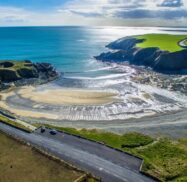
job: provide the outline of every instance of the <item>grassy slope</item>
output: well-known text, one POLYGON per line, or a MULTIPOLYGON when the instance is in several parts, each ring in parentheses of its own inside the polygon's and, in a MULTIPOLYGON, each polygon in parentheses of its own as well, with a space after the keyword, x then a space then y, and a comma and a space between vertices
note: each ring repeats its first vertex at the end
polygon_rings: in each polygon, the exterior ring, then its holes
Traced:
MULTIPOLYGON (((11 67, 5 68, 8 69, 10 69, 15 71, 21 68, 33 69, 31 68, 33 67, 29 65, 33 65, 31 63, 27 63, 24 61, 0 61, 1 62, 9 62, 15 64, 11 67)), ((0 68, 5 69, 1 67, 0 68)))
POLYGON ((146 146, 148 147, 138 148, 135 149, 131 152, 143 158, 145 162, 143 167, 143 171, 151 175, 156 177, 162 181, 178 181, 187 180, 187 145, 185 145, 179 141, 172 141, 168 139, 160 139, 159 141, 152 145, 146 146))
POLYGON ((164 51, 174 52, 179 51, 185 49, 178 45, 178 42, 186 38, 187 38, 187 35, 178 35, 160 34, 147 34, 143 35, 137 36, 134 37, 139 39, 143 39, 147 40, 142 43, 137 44, 136 46, 142 48, 153 47, 157 47, 164 51))
POLYGON ((66 166, 65 164, 61 163, 57 163, 56 161, 50 160, 46 157, 39 153, 31 149, 30 147, 23 145, 16 141, 0 133, 0 181, 5 182, 15 182, 19 181, 22 182, 26 182, 30 181, 35 182, 42 181, 49 182, 53 181, 58 182, 64 181, 62 182, 68 182, 73 181, 82 175, 84 174, 80 172, 78 172, 66 166))
MULTIPOLYGON (((28 63, 24 62, 26 61, 5 61, 6 62, 10 62, 14 64, 12 67, 5 68, 1 66, 0 65, 0 70, 10 70, 14 72, 16 72, 14 73, 18 76, 16 77, 20 77, 19 73, 18 75, 18 70, 20 69, 24 69, 31 70, 35 68, 33 66, 29 66, 32 64, 28 63)), ((0 61, 0 62, 4 62, 4 61, 0 61)))
POLYGON ((29 132, 33 131, 23 125, 19 123, 13 121, 1 115, 0 116, 0 122, 4 122, 3 123, 11 125, 25 130, 29 132))
POLYGON ((16 70, 20 69, 21 68, 31 69, 34 67, 32 66, 28 66, 33 64, 31 63, 27 63, 24 61, 12 61, 12 63, 14 63, 13 69, 16 70))
MULTIPOLYGON (((88 130, 84 129, 82 130, 78 130, 71 128, 65 128, 55 127, 59 130, 65 131, 69 133, 79 135, 83 137, 101 142, 113 147, 126 151, 135 155, 143 158, 145 162, 144 161, 143 171, 151 175, 156 177, 162 181, 167 181, 172 180, 178 181, 187 180, 187 138, 183 139, 179 141, 171 141, 167 139, 158 139, 158 140, 151 138, 151 137, 136 133, 130 133, 122 135, 118 135, 113 133, 99 131, 97 130, 88 130)), ((56 128, 52 126, 51 126, 51 127, 56 128)))
MULTIPOLYGON (((17 73, 16 74, 18 77, 19 75, 17 71, 20 69, 25 69, 29 70, 34 69, 34 68, 31 63, 27 63, 24 61, 6 61, 4 62, 7 62, 13 63, 13 66, 11 67, 5 68, 0 66, 0 70, 11 70, 17 73)), ((3 61, 0 61, 1 62, 3 62, 5 61, 3 61)))

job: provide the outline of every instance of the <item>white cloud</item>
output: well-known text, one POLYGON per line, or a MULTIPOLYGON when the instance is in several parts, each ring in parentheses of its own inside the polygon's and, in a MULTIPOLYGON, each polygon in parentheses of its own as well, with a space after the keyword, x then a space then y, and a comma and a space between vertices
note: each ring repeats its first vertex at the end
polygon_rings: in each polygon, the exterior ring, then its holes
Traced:
POLYGON ((123 10, 127 9, 138 8, 142 6, 144 6, 145 0, 73 0, 69 2, 63 7, 58 9, 59 12, 67 11, 72 12, 78 12, 83 15, 85 13, 87 16, 89 13, 94 15, 95 14, 105 16, 112 16, 115 12, 120 10, 123 9, 123 10))
POLYGON ((6 24, 8 22, 13 22, 11 23, 16 22, 14 23, 28 21, 29 14, 28 12, 24 10, 19 8, 9 7, 0 7, 0 23, 3 24, 1 23, 6 24))
MULTIPOLYGON (((71 1, 67 3, 64 7, 58 9, 59 13, 64 11, 77 15, 83 16, 86 18, 95 17, 99 18, 100 17, 108 19, 113 18, 120 18, 124 20, 125 21, 127 21, 127 19, 132 19, 132 21, 138 20, 139 21, 144 21, 144 19, 149 19, 151 25, 151 21, 154 21, 156 25, 155 19, 156 20, 157 18, 159 22, 164 22, 160 20, 162 20, 173 19, 171 20, 177 23, 179 19, 184 18, 182 19, 187 18, 187 3, 183 3, 183 1, 181 0, 71 0, 71 1)), ((187 25, 187 22, 182 24, 183 25, 187 25)), ((146 21, 147 25, 148 21, 146 21)), ((173 22, 169 23, 173 24, 173 22)), ((133 23, 136 24, 136 22, 133 23)))
POLYGON ((64 6, 54 8, 50 10, 42 12, 37 11, 37 12, 32 11, 21 8, 9 7, 0 7, 0 26, 27 25, 121 25, 140 26, 138 25, 147 26, 162 26, 166 25, 181 24, 181 26, 187 26, 187 3, 183 3, 184 5, 180 7, 172 7, 171 11, 171 7, 163 6, 157 6, 161 4, 166 0, 70 0, 64 6), (176 19, 170 22, 166 20, 170 14, 176 19), (172 15, 172 12, 176 13, 172 15))
POLYGON ((97 24, 97 19, 91 17, 88 19, 82 16, 77 15, 73 14, 69 11, 58 11, 56 8, 56 11, 42 12, 35 12, 31 11, 21 8, 12 7, 0 6, 0 26, 34 26, 34 25, 38 26, 57 25, 92 25, 97 24))

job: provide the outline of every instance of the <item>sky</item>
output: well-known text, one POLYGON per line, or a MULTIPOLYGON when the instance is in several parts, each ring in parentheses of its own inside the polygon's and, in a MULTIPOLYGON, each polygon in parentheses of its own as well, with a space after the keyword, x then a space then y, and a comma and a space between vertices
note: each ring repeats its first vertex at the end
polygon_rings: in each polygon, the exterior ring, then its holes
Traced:
POLYGON ((0 0, 0 26, 177 26, 187 26, 187 0, 0 0))

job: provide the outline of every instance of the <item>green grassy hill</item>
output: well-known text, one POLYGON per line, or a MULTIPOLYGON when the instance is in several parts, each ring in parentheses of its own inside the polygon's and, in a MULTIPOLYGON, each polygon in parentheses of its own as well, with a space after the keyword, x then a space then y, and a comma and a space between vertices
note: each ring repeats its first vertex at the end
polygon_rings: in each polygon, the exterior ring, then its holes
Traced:
MULTIPOLYGON (((165 51, 174 52, 183 50, 185 48, 183 48, 178 45, 178 42, 187 38, 187 35, 178 35, 160 34, 144 34, 146 35, 135 36, 135 38, 140 39, 144 39, 146 40, 142 43, 137 44, 136 47, 143 48, 153 47, 157 47, 161 50, 165 51)), ((187 45, 187 40, 186 43, 187 45)))

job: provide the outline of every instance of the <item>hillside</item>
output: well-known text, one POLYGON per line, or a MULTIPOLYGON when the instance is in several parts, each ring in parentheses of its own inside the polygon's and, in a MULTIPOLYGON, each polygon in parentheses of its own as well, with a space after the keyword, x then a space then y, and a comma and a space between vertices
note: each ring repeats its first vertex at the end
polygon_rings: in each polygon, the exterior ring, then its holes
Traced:
POLYGON ((146 34, 146 35, 126 37, 113 42, 106 46, 112 50, 108 52, 100 54, 100 55, 95 57, 96 59, 108 62, 116 62, 120 63, 127 62, 131 64, 150 67, 157 71, 164 72, 168 72, 183 73, 187 68, 187 52, 186 41, 187 35, 179 35, 157 34, 146 34))

